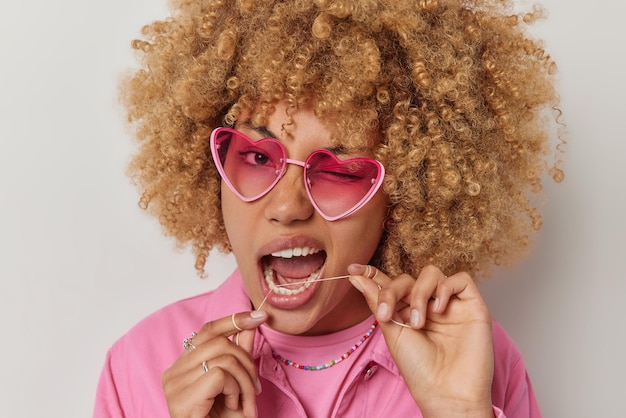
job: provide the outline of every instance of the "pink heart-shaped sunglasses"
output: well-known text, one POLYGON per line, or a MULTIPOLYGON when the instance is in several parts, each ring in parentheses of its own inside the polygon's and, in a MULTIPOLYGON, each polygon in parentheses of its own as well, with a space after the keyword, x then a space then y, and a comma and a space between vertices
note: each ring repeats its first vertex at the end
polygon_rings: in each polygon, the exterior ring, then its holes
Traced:
POLYGON ((286 172, 288 163, 303 167, 304 185, 309 198, 317 212, 326 220, 333 221, 346 217, 363 207, 375 194, 382 184, 385 172, 384 167, 379 161, 368 158, 354 158, 340 161, 332 152, 323 149, 317 150, 310 154, 305 161, 301 161, 287 158, 285 149, 279 141, 273 138, 265 138, 255 141, 238 131, 228 128, 217 128, 211 134, 210 145, 213 158, 221 177, 234 194, 247 203, 260 198, 269 192, 278 182, 286 172))

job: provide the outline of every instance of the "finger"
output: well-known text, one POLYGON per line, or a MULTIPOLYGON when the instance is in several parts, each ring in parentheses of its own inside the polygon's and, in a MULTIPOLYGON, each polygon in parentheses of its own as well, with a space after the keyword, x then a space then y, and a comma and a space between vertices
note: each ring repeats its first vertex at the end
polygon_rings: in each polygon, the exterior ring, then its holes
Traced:
POLYGON ((435 313, 443 313, 447 308, 451 298, 456 298, 460 300, 476 300, 482 304, 483 299, 475 283, 469 274, 465 273, 458 273, 454 275, 439 283, 439 284, 436 290, 436 298, 432 308, 435 313))
MULTIPOLYGON (((249 353, 251 358, 253 350, 254 340, 256 332, 255 330, 245 330, 235 335, 236 342, 237 342, 239 347, 249 353)), ((253 367, 252 370, 251 377, 254 381, 256 393, 259 394, 261 393, 262 389, 260 381, 256 372, 256 367, 253 367)))
POLYGON ((183 375, 168 381, 164 380, 163 388, 167 399, 175 399, 186 398, 190 404, 202 405, 206 403, 212 403, 217 396, 223 395, 226 407, 235 410, 239 408, 239 403, 241 398, 241 404, 247 416, 254 416, 256 404, 256 385, 248 370, 240 363, 237 357, 229 353, 194 365, 194 368, 183 375))
POLYGON ((179 411, 179 416, 207 416, 214 405, 217 397, 223 394, 225 405, 230 409, 237 409, 239 401, 240 387, 237 381, 229 372, 222 368, 218 367, 212 367, 202 378, 198 380, 197 384, 189 385, 174 395, 166 393, 167 399, 175 399, 179 407, 175 408, 179 411), (184 403, 185 406, 179 406, 184 403))
POLYGON ((253 350, 254 340, 256 332, 255 330, 245 330, 240 332, 233 337, 233 342, 247 352, 251 354, 253 350))
POLYGON ((353 264, 348 267, 348 272, 353 275, 352 283, 358 288, 357 285, 370 289, 375 292, 374 287, 363 285, 368 282, 373 282, 379 291, 374 295, 366 294, 366 299, 370 298, 368 303, 374 303, 370 308, 379 322, 388 322, 395 316, 397 311, 402 310, 406 305, 399 302, 404 300, 409 295, 415 280, 407 275, 402 275, 392 279, 385 274, 374 267, 369 265, 364 266, 357 264, 353 264), (357 277, 362 275, 365 279, 357 277))
POLYGON ((364 295, 369 308, 374 313, 376 312, 378 299, 379 288, 377 284, 370 278, 366 276, 366 266, 359 264, 350 264, 347 269, 350 276, 348 279, 351 284, 364 295))
POLYGON ((386 292, 386 288, 382 288, 384 284, 389 285, 392 281, 388 276, 372 266, 356 264, 353 264, 348 267, 348 271, 351 275, 349 279, 353 286, 363 293, 370 309, 374 314, 379 322, 388 322, 394 315, 398 298, 396 295, 401 292, 395 290, 386 292))
POLYGON ((386 285, 381 287, 378 297, 378 305, 376 315, 378 320, 384 322, 390 321, 395 312, 406 307, 406 303, 399 303, 402 301, 406 300, 410 294, 416 280, 407 274, 403 274, 396 277, 392 280, 390 278, 386 285))
MULTIPOLYGON (((249 330, 245 330, 240 327, 236 321, 236 315, 232 314, 231 318, 231 322, 238 332, 232 336, 232 341, 238 346, 242 348, 249 353, 252 354, 254 339, 256 333, 255 329, 249 330)), ((250 315, 259 315, 260 311, 252 311, 250 315)))
MULTIPOLYGON (((221 392, 225 397, 225 403, 228 408, 235 410, 239 408, 240 399, 244 411, 254 411, 256 404, 256 398, 257 390, 256 377, 252 377, 244 367, 232 356, 223 356, 207 362, 208 370, 205 374, 209 374, 216 369, 220 369, 225 373, 231 375, 237 384, 237 388, 229 387, 227 391, 221 392)), ((201 379, 205 378, 204 375, 201 379)))
POLYGON ((205 360, 208 365, 215 364, 214 359, 227 355, 235 359, 247 372, 251 380, 256 383, 257 379, 255 364, 250 354, 241 348, 232 343, 227 337, 219 336, 198 346, 195 350, 182 356, 168 369, 163 373, 163 385, 167 384, 173 392, 191 384, 203 374, 201 365, 205 360))
POLYGON ((267 312, 263 311, 250 311, 246 312, 242 312, 231 315, 212 321, 205 323, 194 338, 193 341, 196 346, 217 336, 223 336, 228 337, 244 330, 250 330, 256 328, 267 320, 268 316, 267 312))
MULTIPOLYGON (((393 280, 381 272, 376 276, 375 282, 373 278, 369 278, 363 275, 365 271, 364 266, 358 265, 352 265, 347 269, 351 275, 349 280, 356 289, 362 292, 370 310, 375 314, 379 308, 379 297, 382 292, 383 285, 389 285, 393 280)), ((403 319, 398 317, 397 321, 392 319, 388 322, 379 321, 379 325, 384 335, 388 345, 391 347, 395 347, 399 336, 406 325, 403 324, 403 319)), ((424 337, 416 333, 416 338, 424 338, 424 337)))
POLYGON ((410 297, 410 324, 412 328, 418 329, 424 326, 427 318, 429 306, 432 299, 435 299, 435 304, 439 303, 436 293, 439 285, 446 280, 446 276, 437 267, 430 265, 423 268, 413 286, 410 297))

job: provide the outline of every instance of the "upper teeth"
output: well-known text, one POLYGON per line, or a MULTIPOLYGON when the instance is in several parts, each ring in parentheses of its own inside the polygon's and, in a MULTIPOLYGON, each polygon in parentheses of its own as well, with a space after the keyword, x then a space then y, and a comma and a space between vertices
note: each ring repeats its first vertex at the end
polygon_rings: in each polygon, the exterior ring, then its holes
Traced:
POLYGON ((275 257, 287 258, 291 258, 295 256, 306 256, 317 253, 321 250, 317 248, 305 247, 296 247, 294 248, 290 248, 274 252, 271 255, 275 257))

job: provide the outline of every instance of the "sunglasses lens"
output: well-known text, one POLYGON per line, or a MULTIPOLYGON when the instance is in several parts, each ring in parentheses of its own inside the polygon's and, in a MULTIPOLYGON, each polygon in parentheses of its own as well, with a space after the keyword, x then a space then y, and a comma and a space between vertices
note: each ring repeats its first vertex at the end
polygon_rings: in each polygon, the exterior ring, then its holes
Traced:
POLYGON ((338 219, 355 211, 365 205, 378 189, 382 181, 382 166, 374 160, 363 158, 358 158, 342 161, 336 158, 332 153, 325 151, 317 151, 309 157, 305 175, 308 189, 311 198, 319 211, 331 220, 338 219))
POLYGON ((280 145, 274 139, 264 139, 254 142, 238 132, 229 130, 220 130, 216 135, 214 155, 216 151, 219 163, 219 170, 227 184, 242 199, 246 201, 254 200, 266 193, 273 187, 279 177, 284 165, 283 151, 280 145))

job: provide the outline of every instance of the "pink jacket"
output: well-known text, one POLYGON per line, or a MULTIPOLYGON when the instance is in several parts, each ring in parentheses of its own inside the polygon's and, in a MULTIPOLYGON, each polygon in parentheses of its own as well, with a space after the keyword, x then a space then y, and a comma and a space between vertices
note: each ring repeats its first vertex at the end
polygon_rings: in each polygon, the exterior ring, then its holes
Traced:
MULTIPOLYGON (((133 417, 167 418, 169 414, 161 386, 161 375, 183 352, 182 341, 207 321, 251 309, 239 272, 235 271, 220 287, 213 291, 176 302, 148 316, 117 341, 109 350, 97 389, 94 418, 133 417)), ((332 417, 422 417, 419 408, 410 395, 385 343, 382 333, 374 333, 364 348, 366 350, 352 369, 341 390, 333 409, 332 417)), ((520 353, 499 324, 493 323, 493 338, 495 358, 492 397, 495 417, 524 418, 541 416, 520 353)), ((257 332, 254 346, 253 357, 257 365, 263 391, 257 398, 259 417, 284 418, 307 417, 304 410, 290 386, 281 367, 272 357, 271 349, 261 334, 257 332)), ((320 402, 331 402, 320 397, 320 402)))

